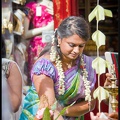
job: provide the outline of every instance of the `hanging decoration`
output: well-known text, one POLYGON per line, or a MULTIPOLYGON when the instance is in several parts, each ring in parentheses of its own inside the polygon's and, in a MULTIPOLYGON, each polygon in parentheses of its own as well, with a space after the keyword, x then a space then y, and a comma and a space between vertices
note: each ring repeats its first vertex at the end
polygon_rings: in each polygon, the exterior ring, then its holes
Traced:
POLYGON ((94 91, 93 96, 94 98, 98 98, 99 104, 99 112, 101 112, 100 104, 103 99, 107 99, 109 96, 109 92, 106 90, 101 86, 100 85, 100 76, 103 72, 104 74, 107 66, 108 68, 110 65, 109 63, 102 58, 100 57, 99 52, 99 48, 103 45, 105 45, 105 41, 106 37, 98 28, 99 21, 104 20, 105 20, 105 16, 110 17, 112 17, 112 13, 111 10, 105 9, 101 6, 99 4, 99 0, 97 0, 97 5, 89 15, 88 18, 89 22, 91 22, 95 17, 97 22, 96 26, 96 30, 92 35, 92 40, 96 43, 97 49, 97 57, 93 60, 92 65, 92 66, 96 71, 96 72, 98 75, 98 88, 94 91))

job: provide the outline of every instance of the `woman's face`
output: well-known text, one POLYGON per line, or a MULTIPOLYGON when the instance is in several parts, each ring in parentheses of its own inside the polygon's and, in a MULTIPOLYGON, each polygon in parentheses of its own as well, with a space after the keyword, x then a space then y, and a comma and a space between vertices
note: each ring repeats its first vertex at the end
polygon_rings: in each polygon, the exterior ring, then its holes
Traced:
POLYGON ((62 54, 63 58, 72 59, 70 60, 75 60, 78 56, 82 54, 84 48, 86 43, 86 41, 81 38, 77 35, 74 35, 67 38, 63 38, 63 39, 58 38, 58 43, 60 46, 60 47, 62 54))

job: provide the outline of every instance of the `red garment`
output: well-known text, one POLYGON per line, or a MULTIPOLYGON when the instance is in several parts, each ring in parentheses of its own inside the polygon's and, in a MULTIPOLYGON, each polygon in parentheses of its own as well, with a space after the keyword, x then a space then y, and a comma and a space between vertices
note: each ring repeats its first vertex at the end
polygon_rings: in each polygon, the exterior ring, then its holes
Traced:
POLYGON ((57 28, 63 19, 71 15, 71 8, 70 5, 71 7, 71 2, 70 1, 72 0, 53 0, 54 8, 54 28, 57 28))
POLYGON ((80 0, 71 0, 71 15, 75 16, 79 16, 79 3, 78 5, 79 1, 80 0))
POLYGON ((65 18, 72 15, 77 16, 78 16, 78 6, 79 8, 78 4, 78 0, 53 0, 54 10, 54 28, 57 28, 64 18, 65 18))

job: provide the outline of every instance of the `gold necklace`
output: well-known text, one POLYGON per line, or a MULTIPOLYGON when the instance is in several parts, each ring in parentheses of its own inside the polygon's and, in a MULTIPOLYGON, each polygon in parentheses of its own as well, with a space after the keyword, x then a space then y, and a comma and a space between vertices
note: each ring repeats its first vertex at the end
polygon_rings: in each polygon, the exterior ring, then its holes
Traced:
MULTIPOLYGON (((81 58, 81 67, 83 75, 83 79, 85 90, 85 101, 89 101, 87 102, 91 103, 91 96, 90 91, 91 93, 90 86, 90 81, 87 80, 88 74, 88 73, 85 67, 86 64, 84 63, 83 56, 81 58)), ((63 95, 65 91, 65 86, 64 81, 65 83, 64 78, 65 78, 62 66, 62 63, 60 59, 58 58, 60 58, 59 55, 56 57, 55 63, 56 61, 56 66, 58 71, 59 79, 59 84, 58 93, 59 95, 63 95)), ((90 110, 90 105, 89 108, 90 110)))
POLYGON ((70 69, 72 67, 73 63, 72 61, 68 63, 64 62, 62 62, 66 67, 67 65, 67 69, 70 69))
POLYGON ((68 69, 70 69, 72 66, 72 62, 70 63, 64 63, 66 64, 68 69))

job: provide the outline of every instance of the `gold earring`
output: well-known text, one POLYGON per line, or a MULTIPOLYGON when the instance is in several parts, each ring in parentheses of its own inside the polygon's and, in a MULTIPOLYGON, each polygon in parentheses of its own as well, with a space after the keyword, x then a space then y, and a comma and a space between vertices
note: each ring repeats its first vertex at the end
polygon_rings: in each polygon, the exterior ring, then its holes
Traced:
POLYGON ((58 47, 60 47, 59 43, 57 46, 58 47))

